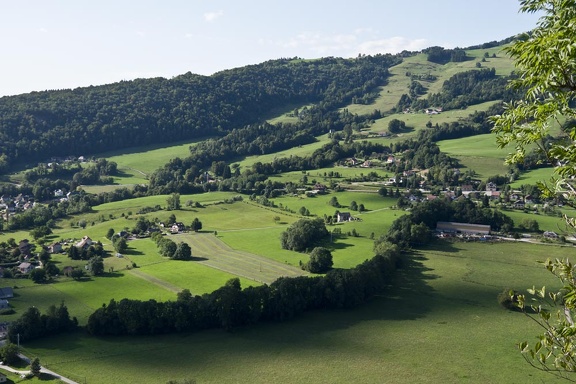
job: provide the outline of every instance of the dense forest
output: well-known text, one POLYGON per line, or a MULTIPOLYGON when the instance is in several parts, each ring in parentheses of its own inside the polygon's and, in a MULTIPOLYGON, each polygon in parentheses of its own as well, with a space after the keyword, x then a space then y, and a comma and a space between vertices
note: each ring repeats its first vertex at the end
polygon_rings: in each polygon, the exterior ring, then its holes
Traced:
POLYGON ((386 81, 389 67, 400 62, 400 57, 388 55, 361 56, 353 59, 326 58, 315 60, 282 59, 220 72, 210 76, 202 76, 189 73, 169 79, 159 78, 126 81, 102 86, 56 91, 35 92, 0 99, 0 174, 10 164, 18 161, 43 160, 52 157, 77 156, 141 145, 212 136, 221 136, 233 130, 260 122, 261 117, 272 110, 290 105, 317 104, 324 110, 333 109, 351 101, 353 97, 362 98, 386 81))

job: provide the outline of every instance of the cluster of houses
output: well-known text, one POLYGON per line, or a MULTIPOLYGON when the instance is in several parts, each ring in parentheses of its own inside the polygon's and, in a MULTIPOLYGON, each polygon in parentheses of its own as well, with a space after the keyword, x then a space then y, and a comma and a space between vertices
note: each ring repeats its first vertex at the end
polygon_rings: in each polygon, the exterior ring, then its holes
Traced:
POLYGON ((20 194, 14 197, 7 195, 0 196, 0 213, 2 214, 2 218, 7 221, 9 217, 15 214, 29 209, 34 207, 36 203, 35 204, 34 198, 27 195, 20 194))
POLYGON ((168 230, 170 233, 175 234, 184 232, 186 228, 183 222, 176 222, 171 225, 168 225, 162 222, 159 223, 160 227, 168 230))

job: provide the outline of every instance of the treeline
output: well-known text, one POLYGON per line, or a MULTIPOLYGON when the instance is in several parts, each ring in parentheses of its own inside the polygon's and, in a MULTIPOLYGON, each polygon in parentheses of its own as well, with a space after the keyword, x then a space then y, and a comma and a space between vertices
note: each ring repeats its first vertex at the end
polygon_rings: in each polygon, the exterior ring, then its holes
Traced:
POLYGON ((83 155, 115 149, 210 136, 222 136, 234 129, 257 123, 266 112, 290 104, 316 103, 322 106, 332 106, 350 102, 353 97, 364 97, 372 92, 376 86, 383 85, 388 74, 388 67, 402 61, 399 56, 378 55, 360 57, 353 59, 325 58, 312 61, 281 59, 221 72, 208 77, 189 73, 169 79, 159 78, 134 80, 94 87, 77 88, 72 90, 47 91, 0 98, 0 173, 4 172, 9 164, 24 159, 28 161, 43 160, 52 156, 83 155))
POLYGON ((460 62, 464 61, 468 59, 466 53, 463 49, 458 48, 452 49, 446 49, 442 47, 438 46, 432 46, 421 51, 427 55, 427 60, 439 64, 445 64, 449 62, 460 62))
POLYGON ((410 86, 409 93, 412 93, 412 97, 408 94, 403 95, 396 107, 396 111, 401 111, 407 108, 411 108, 415 110, 420 110, 432 107, 441 107, 445 110, 454 109, 460 109, 472 105, 488 101, 501 100, 510 100, 517 99, 520 94, 519 91, 506 87, 510 78, 506 76, 497 76, 494 68, 485 68, 477 70, 472 70, 456 74, 444 82, 440 93, 431 94, 426 99, 418 99, 414 93, 416 80, 410 86))
MULTIPOLYGON (((191 156, 184 159, 175 158, 149 176, 149 194, 164 194, 176 192, 183 194, 202 192, 218 188, 222 190, 235 190, 241 192, 245 192, 254 188, 256 184, 264 181, 269 175, 296 170, 306 170, 322 168, 344 158, 356 155, 361 157, 375 153, 390 153, 390 148, 381 144, 366 142, 348 142, 343 143, 335 140, 314 151, 312 155, 307 157, 294 156, 276 159, 270 163, 256 162, 251 169, 246 169, 241 172, 238 168, 234 170, 226 170, 226 165, 221 164, 222 160, 232 160, 245 153, 234 152, 241 147, 234 147, 233 143, 250 148, 250 139, 244 142, 239 132, 235 130, 232 134, 239 140, 232 141, 227 137, 202 143, 194 147, 191 156), (213 168, 222 179, 219 183, 206 183, 206 170, 213 168)), ((336 114, 328 113, 323 120, 328 124, 332 120, 332 126, 345 126, 344 121, 338 122, 337 117, 343 113, 336 114)), ((259 126, 264 136, 267 132, 272 136, 277 131, 277 127, 267 124, 259 126)), ((302 137, 303 132, 295 130, 297 137, 302 137)), ((319 131, 323 131, 327 127, 322 127, 319 131)), ((356 118, 350 117, 351 121, 356 118)))
POLYGON ((476 111, 467 117, 458 121, 447 123, 437 124, 434 126, 430 123, 429 127, 434 129, 422 130, 418 132, 418 141, 437 141, 454 139, 490 133, 493 126, 490 117, 503 113, 504 108, 502 103, 496 103, 488 108, 486 111, 476 111))
POLYGON ((356 307, 383 290, 390 283, 392 274, 401 255, 397 248, 391 246, 380 254, 350 270, 338 269, 332 270, 322 277, 310 277, 280 278, 271 284, 241 289, 240 282, 237 278, 230 280, 226 285, 211 293, 200 296, 193 296, 186 290, 179 293, 177 301, 159 302, 153 300, 143 301, 124 299, 118 302, 114 300, 95 311, 88 319, 87 330, 92 335, 148 335, 178 332, 187 332, 215 328, 232 329, 261 322, 289 320, 308 310, 356 307))
POLYGON ((58 334, 72 330, 77 327, 77 318, 70 318, 68 309, 62 302, 58 307, 51 305, 44 314, 41 314, 38 308, 34 307, 30 307, 19 319, 11 323, 8 329, 7 337, 10 342, 15 343, 25 342, 47 336, 58 334))

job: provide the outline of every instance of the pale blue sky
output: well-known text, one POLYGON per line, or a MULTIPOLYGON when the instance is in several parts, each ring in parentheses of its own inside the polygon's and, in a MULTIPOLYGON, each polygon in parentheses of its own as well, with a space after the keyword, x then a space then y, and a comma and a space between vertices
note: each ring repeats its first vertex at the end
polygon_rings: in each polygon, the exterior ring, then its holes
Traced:
POLYGON ((162 76, 168 78, 187 72, 209 75, 217 71, 284 57, 315 58, 325 56, 352 57, 359 54, 395 53, 405 49, 417 50, 434 45, 448 47, 467 46, 505 38, 531 29, 536 25, 537 15, 518 14, 519 4, 517 0, 356 0, 352 1, 332 0, 283 1, 245 0, 112 0, 85 1, 73 0, 0 0, 0 96, 50 89, 59 89, 102 84, 142 77, 162 76))

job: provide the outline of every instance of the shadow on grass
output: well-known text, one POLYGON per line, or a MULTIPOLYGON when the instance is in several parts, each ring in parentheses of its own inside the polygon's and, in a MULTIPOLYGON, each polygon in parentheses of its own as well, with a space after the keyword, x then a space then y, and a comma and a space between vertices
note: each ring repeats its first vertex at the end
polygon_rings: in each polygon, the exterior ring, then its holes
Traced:
POLYGON ((334 242, 332 243, 327 243, 325 244, 326 246, 335 250, 339 250, 344 249, 355 246, 352 244, 341 242, 334 242))
POLYGON ((440 239, 436 239, 436 240, 421 248, 423 249, 431 251, 443 252, 448 253, 456 253, 460 252, 460 250, 453 242, 440 239))
POLYGON ((136 256, 144 255, 144 253, 140 251, 133 249, 128 249, 124 251, 124 253, 125 255, 136 256))
POLYGON ((41 372, 38 378, 41 381, 54 381, 58 380, 58 382, 62 382, 54 376, 50 374, 42 372, 41 372))
MULTIPOLYGON (((123 170, 117 170, 117 173, 113 176, 117 177, 122 178, 134 177, 137 172, 128 173, 123 170)), ((114 183, 113 185, 119 185, 118 183, 114 183)))
POLYGON ((123 273, 117 272, 105 272, 98 276, 101 277, 110 278, 114 278, 123 277, 124 275, 123 273))
POLYGON ((203 257, 191 256, 193 257, 189 260, 192 261, 205 261, 210 259, 203 257))

